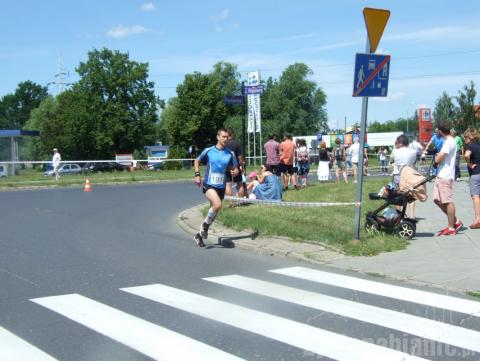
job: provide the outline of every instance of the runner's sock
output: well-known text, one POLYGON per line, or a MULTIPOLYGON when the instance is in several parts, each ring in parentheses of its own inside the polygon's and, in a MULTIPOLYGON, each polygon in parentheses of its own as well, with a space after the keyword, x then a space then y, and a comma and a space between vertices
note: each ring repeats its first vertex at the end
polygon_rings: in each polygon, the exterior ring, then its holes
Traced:
POLYGON ((207 214, 207 216, 204 221, 205 224, 211 225, 215 219, 217 215, 217 212, 214 212, 212 208, 210 208, 207 214))

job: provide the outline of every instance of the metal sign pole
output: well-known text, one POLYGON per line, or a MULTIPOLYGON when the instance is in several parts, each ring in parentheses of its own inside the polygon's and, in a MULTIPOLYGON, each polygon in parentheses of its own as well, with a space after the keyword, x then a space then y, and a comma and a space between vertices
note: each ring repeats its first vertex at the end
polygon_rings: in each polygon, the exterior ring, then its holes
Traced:
MULTIPOLYGON (((367 118, 368 112, 368 97, 362 97, 362 109, 360 130, 358 167, 357 188, 355 200, 355 214, 354 223, 355 227, 354 232, 354 240, 360 240, 361 209, 363 185, 364 154, 365 139, 367 118)), ((366 48, 366 52, 370 54, 370 45, 369 40, 367 35, 366 48)))

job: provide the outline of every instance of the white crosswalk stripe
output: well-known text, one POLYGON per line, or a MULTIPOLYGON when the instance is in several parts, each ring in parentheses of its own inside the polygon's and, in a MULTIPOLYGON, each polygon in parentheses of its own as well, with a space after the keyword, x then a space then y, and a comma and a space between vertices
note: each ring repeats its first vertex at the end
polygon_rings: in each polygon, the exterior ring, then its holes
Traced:
MULTIPOLYGON (((138 296, 172 308, 167 311, 162 307, 163 312, 187 312, 211 321, 219 322, 225 327, 239 330, 264 337, 288 347, 294 347, 305 352, 341 361, 428 360, 433 354, 409 346, 380 342, 385 330, 378 332, 378 327, 387 328, 401 335, 402 340, 416 341, 421 340, 443 347, 451 347, 467 356, 477 355, 480 351, 480 331, 446 322, 442 322, 387 308, 371 305, 366 301, 353 301, 282 284, 239 275, 203 278, 224 293, 230 289, 249 293, 251 297, 260 297, 262 304, 268 298, 272 304, 290 303, 295 315, 295 307, 301 307, 340 316, 353 328, 360 326, 359 321, 371 325, 360 335, 353 333, 348 336, 338 333, 336 324, 329 323, 330 328, 326 331, 323 326, 316 327, 304 322, 290 319, 288 315, 260 311, 244 306, 161 284, 122 288, 126 297, 138 303, 138 296), (363 337, 367 335, 377 335, 376 339, 363 337)), ((156 360, 241 360, 235 353, 245 354, 242 345, 236 352, 232 345, 210 345, 195 339, 79 294, 68 294, 31 299, 35 303, 93 331, 156 360)), ((469 318, 477 321, 480 314, 480 302, 448 296, 301 267, 271 270, 280 281, 288 281, 291 277, 308 281, 371 294, 370 298, 380 296, 408 302, 412 305, 428 305, 440 310, 450 310, 473 316, 469 318)), ((0 326, 0 360, 13 361, 22 360, 55 361, 53 357, 0 326)), ((251 357, 269 359, 258 348, 251 357)), ((208 334, 208 330, 202 330, 202 334, 208 334)), ((110 355, 99 355, 106 358, 110 355)))
POLYGON ((394 361, 421 360, 425 359, 409 355, 402 352, 379 346, 352 338, 283 318, 203 296, 160 284, 126 288, 124 291, 191 313, 220 322, 306 350, 331 358, 344 361, 364 361, 385 360, 394 361))
POLYGON ((475 351, 480 352, 480 333, 472 330, 391 310, 333 297, 271 283, 237 275, 206 278, 206 280, 231 287, 273 298, 332 313, 370 323, 393 329, 432 340, 475 351))
POLYGON ((123 312, 80 295, 76 294, 65 295, 33 299, 33 301, 60 314, 140 352, 157 360, 215 360, 221 361, 226 360, 241 360, 241 359, 210 346, 123 312))
POLYGON ((9 361, 23 361, 27 360, 44 361, 54 361, 57 360, 47 354, 1 327, 0 328, 0 360, 9 361))
POLYGON ((403 287, 347 276, 301 267, 290 267, 292 268, 279 269, 270 271, 270 272, 315 282, 372 294, 415 303, 433 307, 467 314, 474 317, 480 317, 480 302, 477 302, 459 298, 403 287))

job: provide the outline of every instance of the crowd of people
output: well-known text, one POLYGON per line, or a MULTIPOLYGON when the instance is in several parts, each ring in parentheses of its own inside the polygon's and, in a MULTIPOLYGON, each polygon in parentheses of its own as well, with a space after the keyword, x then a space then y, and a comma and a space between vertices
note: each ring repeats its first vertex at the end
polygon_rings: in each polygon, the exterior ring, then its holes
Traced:
MULTIPOLYGON (((199 246, 203 246, 203 239, 208 238, 208 229, 222 207, 222 201, 225 195, 233 195, 232 183, 236 185, 237 196, 260 200, 281 201, 283 192, 293 189, 298 190, 307 186, 311 162, 309 150, 305 139, 298 139, 294 143, 291 134, 285 134, 281 143, 275 134, 270 134, 264 146, 266 161, 257 172, 252 172, 245 178, 245 158, 242 152, 242 147, 235 141, 233 129, 221 129, 217 132, 217 145, 204 149, 194 163, 196 184, 201 186, 211 206, 195 240, 199 246), (200 162, 205 162, 207 166, 203 182, 199 170, 200 162)), ((432 157, 431 172, 436 176, 433 195, 434 202, 447 217, 447 227, 438 232, 438 236, 455 234, 464 225, 456 216, 453 198, 453 183, 461 177, 460 160, 465 160, 470 178, 470 192, 474 207, 474 221, 469 227, 473 229, 480 229, 480 153, 479 132, 471 127, 463 134, 463 138, 447 125, 439 125, 430 141, 422 146, 416 138, 410 143, 406 135, 400 135, 396 140, 394 148, 389 155, 387 147, 380 147, 377 154, 382 175, 387 175, 389 171, 389 159, 392 166, 393 185, 399 185, 401 168, 407 166, 415 168, 419 165, 425 165, 427 154, 432 157)), ((332 167, 337 181, 348 183, 348 175, 351 170, 353 177, 353 182, 357 182, 360 151, 364 152, 363 174, 368 176, 368 144, 361 151, 358 137, 354 137, 352 145, 344 145, 338 137, 330 151, 323 141, 319 145, 317 178, 321 182, 329 181, 332 167)), ((415 204, 410 205, 410 218, 415 218, 415 204)))

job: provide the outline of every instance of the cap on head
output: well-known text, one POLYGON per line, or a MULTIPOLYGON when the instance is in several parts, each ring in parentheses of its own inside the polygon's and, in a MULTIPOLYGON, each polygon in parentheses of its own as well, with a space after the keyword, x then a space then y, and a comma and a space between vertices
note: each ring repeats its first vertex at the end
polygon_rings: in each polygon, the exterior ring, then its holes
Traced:
POLYGON ((256 178, 257 177, 257 173, 256 172, 252 172, 249 174, 249 178, 252 179, 256 178))

